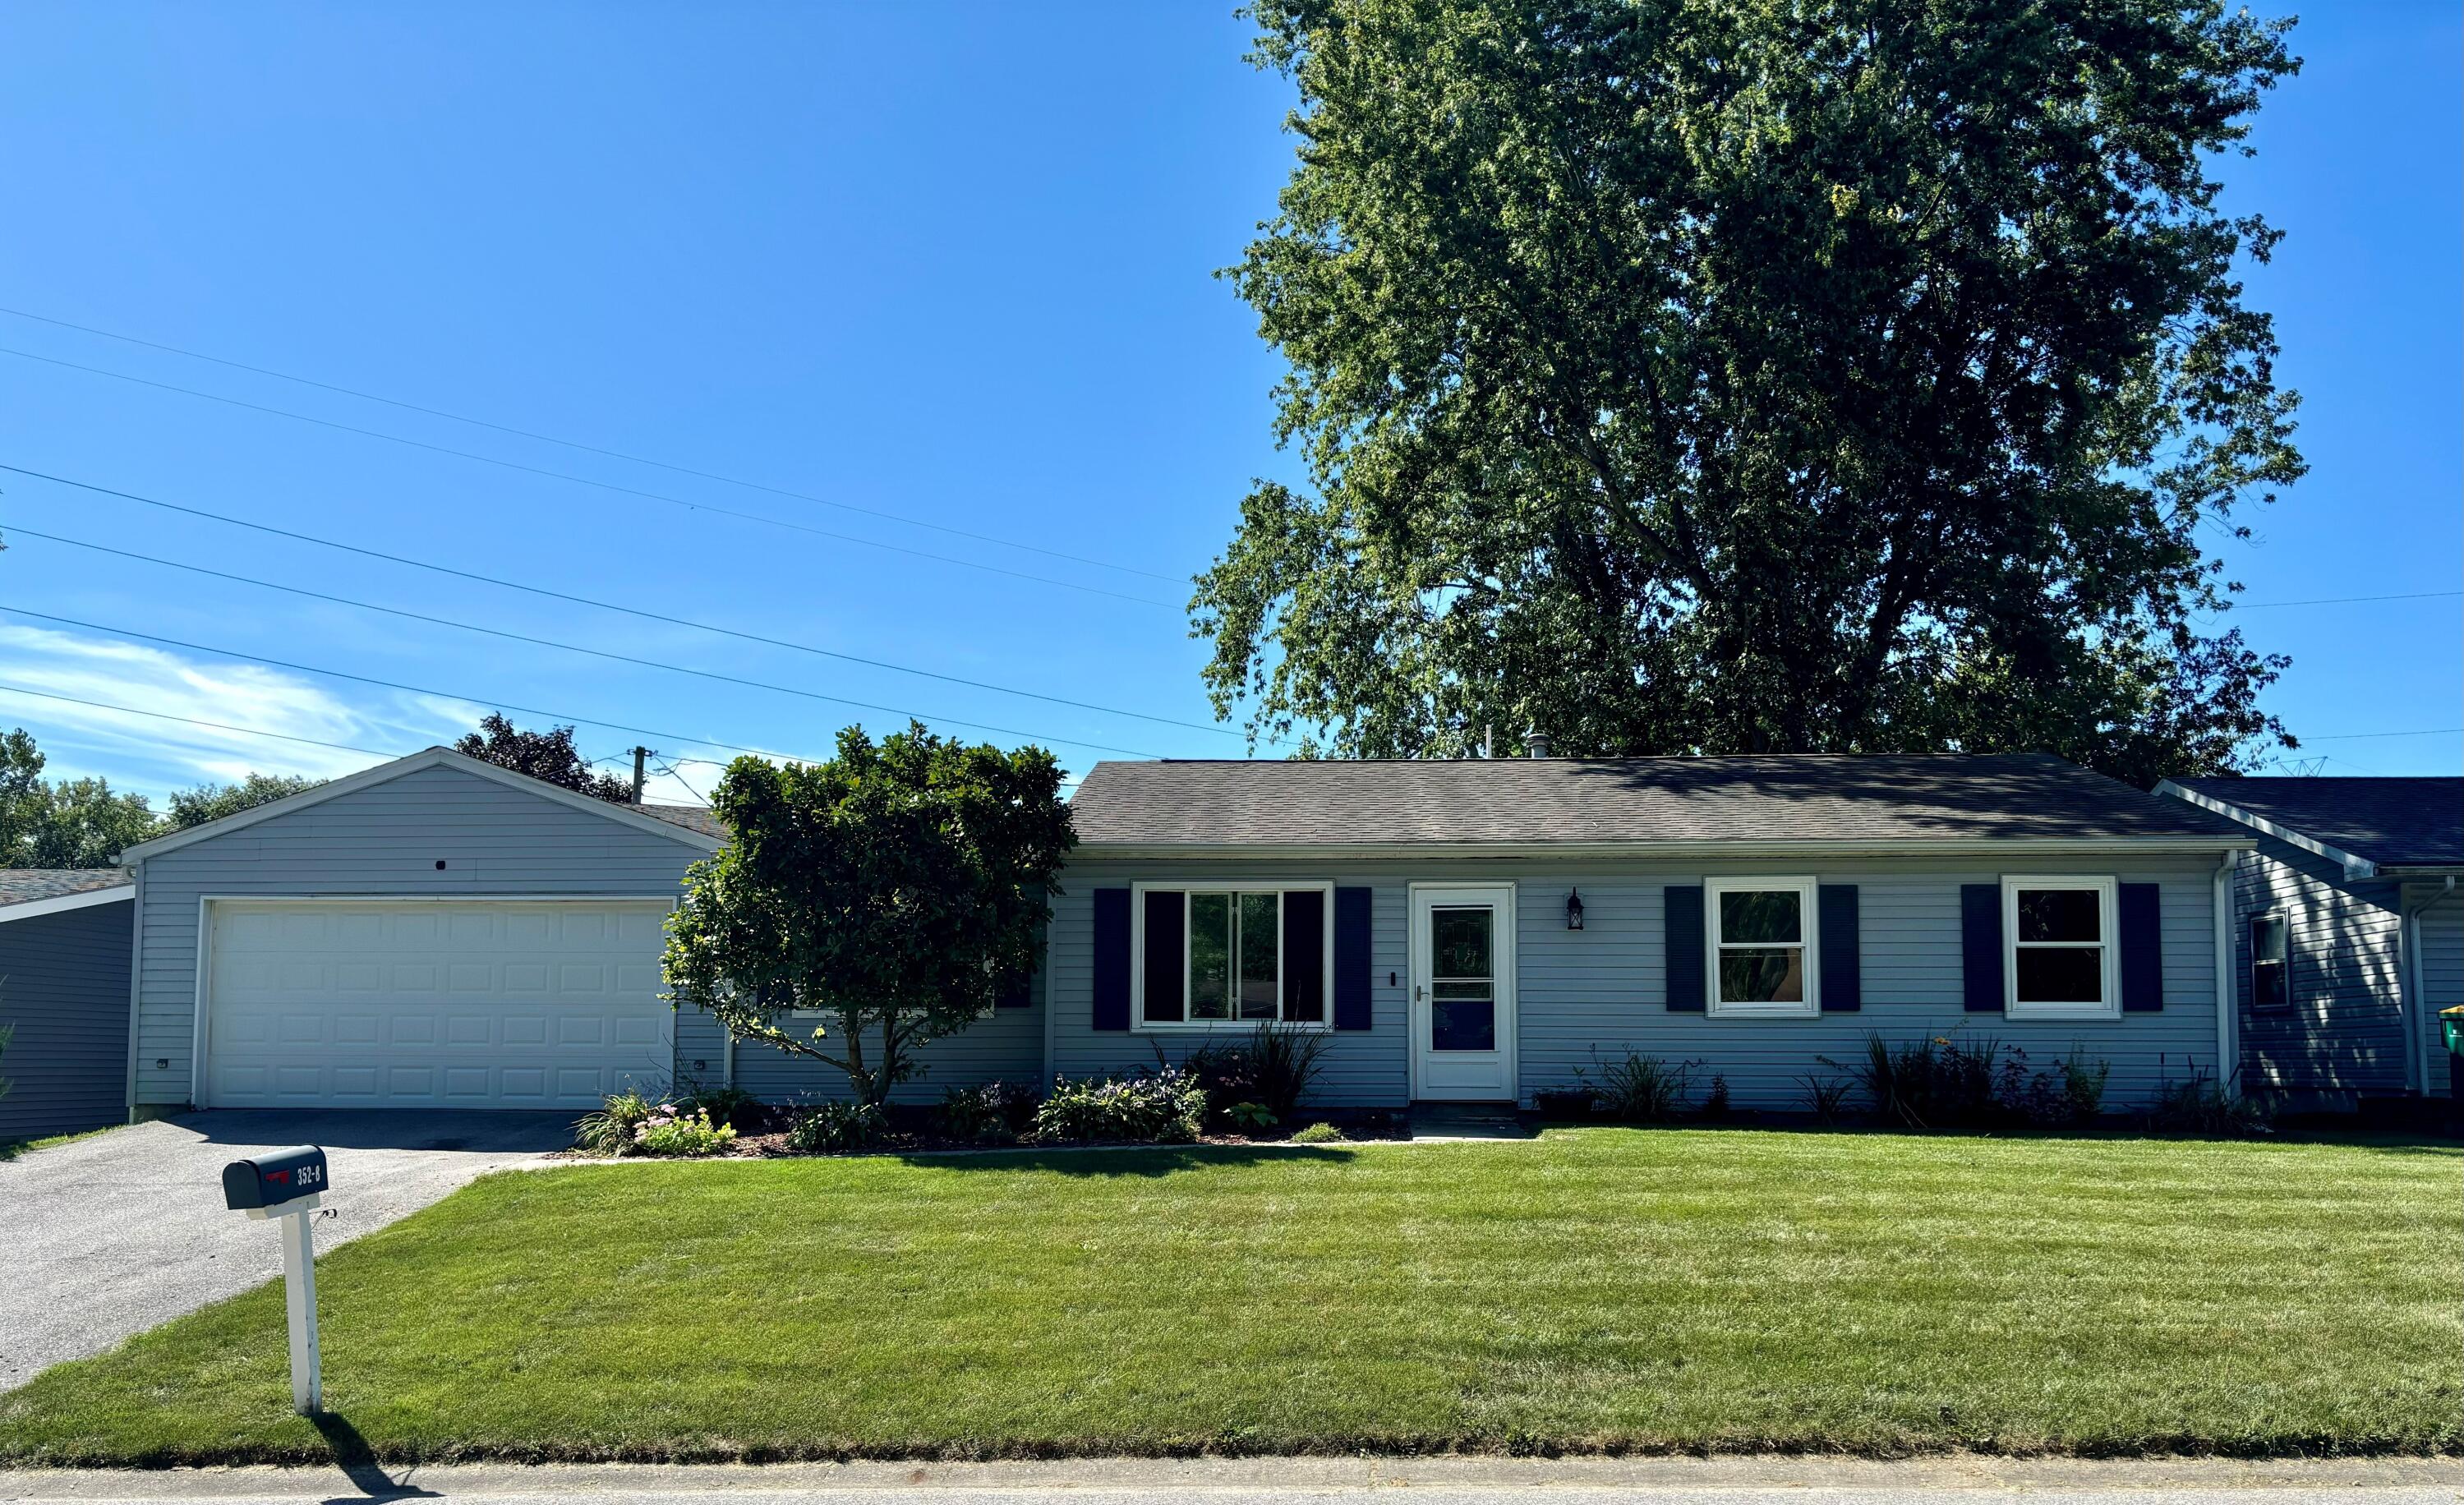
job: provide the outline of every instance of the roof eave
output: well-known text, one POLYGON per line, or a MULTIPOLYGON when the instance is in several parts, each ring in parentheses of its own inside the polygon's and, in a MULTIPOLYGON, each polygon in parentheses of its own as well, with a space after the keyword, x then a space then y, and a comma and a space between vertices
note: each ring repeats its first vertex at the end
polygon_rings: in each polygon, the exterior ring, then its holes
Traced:
POLYGON ((1597 860, 1919 857, 1973 857, 2005 855, 2212 855, 2256 847, 2255 837, 2220 834, 2212 837, 2176 836, 2130 838, 1976 838, 1856 841, 1831 840, 1703 840, 1626 842, 1415 842, 1275 843, 1082 840, 1074 850, 1074 859, 1311 861, 1482 858, 1597 860))
POLYGON ((2272 820, 2237 805, 2167 779, 2160 781, 2153 793, 2170 796, 2231 819, 2342 866, 2347 881, 2368 879, 2380 875, 2377 862, 2272 820))

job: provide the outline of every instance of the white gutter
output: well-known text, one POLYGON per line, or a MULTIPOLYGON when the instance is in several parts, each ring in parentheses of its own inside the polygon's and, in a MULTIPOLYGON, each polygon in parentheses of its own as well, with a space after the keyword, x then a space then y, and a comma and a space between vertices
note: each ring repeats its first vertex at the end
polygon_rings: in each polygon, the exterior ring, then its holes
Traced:
POLYGON ((23 901, 0 906, 0 924, 71 911, 108 903, 126 902, 134 896, 133 883, 121 883, 110 886, 23 901))
POLYGON ((2212 880, 2211 892, 2218 1063, 2217 1076, 2219 1090, 2229 1099, 2241 1097, 2240 1061, 2238 1052, 2238 979, 2234 963, 2234 923, 2233 883, 2237 859, 2230 853, 2221 860, 2212 880))

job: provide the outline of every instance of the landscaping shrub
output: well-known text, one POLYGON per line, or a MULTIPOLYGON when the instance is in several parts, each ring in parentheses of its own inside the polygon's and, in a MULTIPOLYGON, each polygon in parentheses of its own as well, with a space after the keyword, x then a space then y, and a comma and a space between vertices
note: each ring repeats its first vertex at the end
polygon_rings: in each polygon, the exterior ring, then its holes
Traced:
POLYGON ((1823 1124, 1837 1124, 1844 1115, 1848 1100, 1855 1084, 1849 1080, 1837 1079, 1823 1080, 1808 1074, 1801 1079, 1807 1109, 1817 1123, 1823 1124))
POLYGON ((881 1105, 844 1101, 826 1101, 801 1108, 795 1113, 785 1136, 786 1147, 799 1153, 841 1153, 863 1149, 878 1142, 888 1131, 888 1117, 881 1105))
POLYGON ((1291 1143, 1307 1145, 1340 1143, 1346 1141, 1343 1133, 1330 1123, 1320 1122, 1309 1125, 1295 1132, 1291 1137, 1291 1143))
POLYGON ((760 1105, 755 1096, 744 1089, 733 1086, 706 1086, 686 1079, 671 1101, 679 1108, 699 1110, 706 1113, 714 1123, 744 1128, 760 1105))
POLYGON ((1201 1136, 1208 1096, 1194 1074, 1169 1065, 1151 1074, 1139 1073, 1125 1079, 1059 1079, 1036 1112, 1034 1134, 1039 1141, 1056 1142, 1111 1140, 1188 1143, 1201 1136))
POLYGON ((2226 1138, 2258 1137, 2274 1132, 2268 1110, 2253 1100, 2229 1096, 2220 1082, 2206 1072, 2196 1070, 2189 1080, 2177 1083, 2167 1081, 2159 1088, 2146 1116, 2147 1127, 2158 1132, 2226 1138))
POLYGON ((1874 1116, 1884 1123, 1916 1128, 2060 1127, 2091 1123, 2100 1111, 2110 1064, 2089 1059, 2079 1046, 2045 1069, 2031 1069, 2025 1050, 1990 1036, 1939 1036, 1893 1044, 1877 1033, 1867 1034, 1864 1058, 1851 1065, 1821 1057, 1824 1063, 1847 1072, 1864 1094, 1874 1116))
POLYGON ((1275 1126, 1282 1121, 1264 1105, 1254 1101, 1242 1101, 1234 1104, 1224 1111, 1224 1118, 1238 1130, 1244 1133, 1253 1133, 1275 1126))
POLYGON ((938 1112, 940 1129, 950 1138, 975 1144, 997 1145, 1015 1143, 1034 1123, 1038 1101, 1030 1089, 997 1081, 972 1087, 947 1089, 938 1112))
POLYGON ((687 1110, 664 1102, 654 1107, 634 1131, 634 1153, 656 1157, 690 1157, 713 1154, 734 1142, 737 1136, 734 1126, 714 1124, 709 1112, 698 1108, 687 1110))
POLYGON ((593 1153, 621 1156, 634 1152, 637 1129, 649 1118, 654 1105, 636 1092, 624 1092, 605 1097, 602 1108, 585 1115, 574 1123, 576 1147, 593 1153))
POLYGON ((1731 1110, 1730 1090, 1724 1075, 1715 1073, 1705 1099, 1699 1111, 1701 1117, 1706 1120, 1717 1121, 1726 1119, 1731 1110))
POLYGON ((1260 1025, 1246 1047, 1252 1082, 1251 1097, 1279 1122, 1293 1117, 1321 1069, 1321 1058, 1332 1041, 1331 1034, 1289 1024, 1267 1023, 1260 1025))
POLYGON ((1593 1056, 1600 1077, 1595 1086, 1589 1074, 1577 1067, 1576 1077, 1595 1097, 1600 1114, 1627 1123, 1665 1123, 1677 1117, 1685 1105, 1686 1083, 1692 1068, 1701 1062, 1684 1062, 1672 1067, 1659 1058, 1639 1056, 1631 1052, 1620 1061, 1600 1063, 1595 1048, 1593 1056))

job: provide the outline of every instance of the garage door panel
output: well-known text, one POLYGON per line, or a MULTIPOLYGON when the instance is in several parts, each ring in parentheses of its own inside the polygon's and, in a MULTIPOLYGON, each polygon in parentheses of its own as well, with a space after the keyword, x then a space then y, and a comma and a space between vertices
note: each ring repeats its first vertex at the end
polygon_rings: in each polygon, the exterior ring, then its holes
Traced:
POLYGON ((422 904, 215 905, 209 979, 207 1101, 219 1105, 339 1105, 586 1106, 626 1086, 663 1091, 671 1026, 657 966, 666 905, 481 901, 422 904))

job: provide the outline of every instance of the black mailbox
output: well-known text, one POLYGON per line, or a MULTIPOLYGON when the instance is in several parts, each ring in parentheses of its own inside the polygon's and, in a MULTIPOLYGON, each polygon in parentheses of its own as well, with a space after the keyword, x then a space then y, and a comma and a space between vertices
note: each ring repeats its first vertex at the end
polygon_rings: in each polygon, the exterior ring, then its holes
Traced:
POLYGON ((273 1210, 328 1189, 327 1157, 320 1147, 301 1145, 228 1164, 222 1174, 228 1209, 241 1211, 273 1210))

